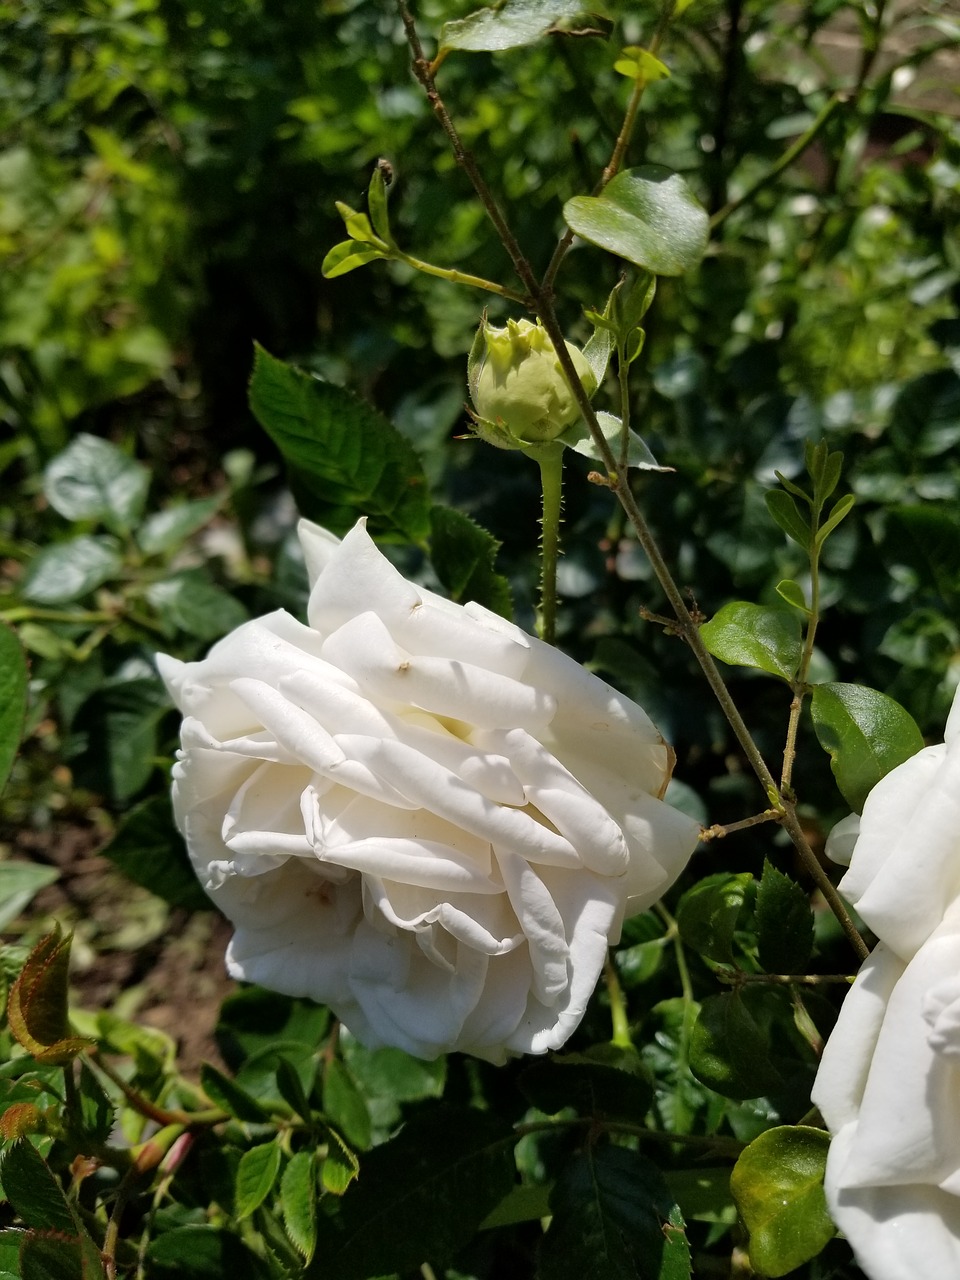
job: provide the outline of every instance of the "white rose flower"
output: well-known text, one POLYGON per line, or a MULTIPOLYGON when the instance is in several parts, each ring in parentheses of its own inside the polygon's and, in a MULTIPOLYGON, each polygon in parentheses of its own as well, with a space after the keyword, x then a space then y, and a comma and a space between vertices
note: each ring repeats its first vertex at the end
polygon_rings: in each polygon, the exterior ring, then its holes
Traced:
MULTIPOLYGON (((832 1215, 849 1239, 862 1269, 873 1280, 955 1280, 960 1274, 960 694, 949 717, 944 743, 926 748, 882 778, 866 800, 849 869, 839 887, 881 941, 860 970, 824 1052, 812 1096, 833 1135, 827 1167, 826 1188, 832 1215)), ((836 841, 842 851, 850 832, 844 828, 836 841)))
POLYGON ((623 915, 651 904, 676 878, 697 842, 698 825, 660 800, 671 773, 672 754, 643 710, 567 657, 476 604, 460 607, 408 582, 378 551, 361 521, 342 541, 304 521, 299 530, 311 582, 307 626, 282 610, 242 625, 194 664, 159 658, 160 671, 184 717, 181 750, 173 775, 174 810, 201 883, 236 928, 226 959, 232 976, 326 1004, 368 1046, 393 1045, 426 1059, 457 1048, 499 1063, 511 1054, 559 1048, 579 1024, 623 915))

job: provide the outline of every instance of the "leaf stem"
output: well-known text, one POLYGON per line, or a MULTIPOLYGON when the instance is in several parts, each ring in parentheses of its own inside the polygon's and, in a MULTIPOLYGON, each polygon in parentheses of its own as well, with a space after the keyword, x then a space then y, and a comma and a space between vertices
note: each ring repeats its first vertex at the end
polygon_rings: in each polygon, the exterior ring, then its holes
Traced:
POLYGON ((394 260, 401 261, 422 273, 447 280, 452 283, 480 289, 516 301, 528 309, 532 303, 528 295, 484 278, 460 271, 454 268, 445 268, 426 262, 407 253, 397 250, 392 256, 394 260))
POLYGON ((610 1003, 612 1027, 611 1043, 618 1047, 633 1051, 634 1047, 630 1032, 625 999, 613 959, 611 954, 608 950, 604 967, 605 981, 610 1003))
POLYGON ((809 552, 809 560, 811 583, 811 597, 805 638, 800 662, 794 684, 794 694, 790 708, 786 738, 783 755, 783 764, 780 787, 782 792, 792 800, 792 774, 796 756, 796 742, 802 705, 807 692, 806 682, 813 653, 816 633, 819 622, 820 597, 819 562, 820 547, 816 539, 816 521, 811 531, 811 542, 809 552))
POLYGON ((706 842, 715 839, 721 839, 730 834, 770 821, 780 821, 781 813, 779 809, 769 808, 748 818, 727 824, 714 824, 708 828, 702 828, 700 834, 701 841, 706 842))
POLYGON ((546 643, 554 644, 556 635, 557 594, 557 573, 562 501, 562 473, 564 445, 552 442, 529 451, 539 464, 541 481, 542 507, 541 567, 539 625, 540 636, 546 643))

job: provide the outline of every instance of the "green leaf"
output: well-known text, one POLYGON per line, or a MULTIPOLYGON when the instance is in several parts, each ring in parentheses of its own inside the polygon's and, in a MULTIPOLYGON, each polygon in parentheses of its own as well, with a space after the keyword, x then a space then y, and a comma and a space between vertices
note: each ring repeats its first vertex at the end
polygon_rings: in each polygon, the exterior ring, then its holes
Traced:
POLYGON ((315 1157, 312 1151, 299 1151, 292 1156, 283 1172, 281 1183, 281 1198, 284 1227, 291 1242, 307 1263, 311 1261, 316 1247, 317 1233, 317 1212, 318 1192, 315 1157))
POLYGON ((478 10, 462 19, 446 22, 441 29, 439 45, 441 51, 454 50, 496 52, 519 47, 534 42, 563 19, 575 18, 585 9, 579 0, 506 0, 506 2, 478 10))
POLYGON ((749 1255, 751 1266, 761 1275, 771 1277, 784 1276, 817 1255, 836 1233, 828 1212, 823 1186, 823 1179, 830 1137, 823 1131, 807 1127, 782 1126, 764 1132, 747 1147, 737 1161, 730 1179, 731 1190, 750 1236, 749 1255))
POLYGON ((733 963, 732 946, 737 919, 743 905, 747 888, 754 882, 750 872, 736 873, 720 872, 707 877, 685 892, 677 906, 677 923, 684 943, 709 959, 722 963, 733 963))
POLYGON ((9 1146, 0 1165, 4 1194, 16 1213, 29 1228, 61 1232, 69 1236, 76 1236, 78 1232, 77 1224, 59 1181, 39 1153, 27 1139, 20 1139, 9 1146))
POLYGON ((579 1053, 540 1060, 525 1069, 519 1080, 519 1087, 531 1103, 546 1114, 554 1114, 566 1107, 573 1107, 581 1116, 593 1116, 642 1123, 652 1100, 651 1082, 645 1072, 639 1074, 597 1061, 592 1061, 579 1053))
POLYGON ((768 973, 783 974, 801 974, 805 972, 812 952, 814 937, 814 918, 807 894, 798 884, 779 871, 766 858, 757 895, 756 913, 758 937, 758 952, 760 963, 768 973))
POLYGON ((923 506, 897 506, 888 512, 886 536, 883 547, 886 561, 898 565, 905 564, 916 571, 924 585, 933 587, 948 607, 955 607, 960 589, 960 520, 954 512, 938 505, 928 504, 923 506))
POLYGON ((180 1277, 187 1277, 191 1280, 222 1280, 229 1276, 244 1280, 273 1280, 273 1271, 233 1234, 207 1225, 196 1224, 176 1227, 156 1236, 150 1243, 148 1254, 152 1266, 150 1272, 152 1277, 156 1268, 163 1268, 162 1275, 172 1270, 180 1277))
POLYGON ((268 1118, 268 1114, 252 1096, 232 1079, 210 1064, 204 1062, 201 1067, 201 1087, 213 1103, 240 1120, 252 1123, 262 1123, 268 1118))
POLYGON ((95 691, 82 705, 74 718, 70 748, 71 764, 77 784, 94 791, 107 792, 119 803, 127 802, 144 787, 156 766, 158 724, 169 709, 169 697, 159 679, 138 678, 112 681, 95 691))
POLYGON ((238 1221, 249 1216, 263 1203, 272 1190, 279 1174, 281 1159, 281 1150, 278 1140, 253 1146, 242 1154, 237 1170, 235 1188, 235 1215, 238 1221))
POLYGON ((812 535, 808 520, 801 512, 792 496, 780 489, 772 489, 765 492, 764 499, 770 515, 787 535, 805 549, 809 549, 812 535))
POLYGON ((57 1065, 67 1064, 93 1042, 73 1035, 68 1018, 68 978, 70 935, 63 937, 58 923, 52 932, 42 937, 30 953, 20 973, 9 992, 7 1015, 9 1029, 19 1044, 39 1062, 57 1065))
MULTIPOLYGON (((15 632, 8 625, 0 624, 0 793, 5 786, 17 754, 24 728, 28 699, 29 671, 25 653, 15 632)), ((0 891, 0 904, 6 900, 0 891)))
POLYGON ((613 65, 616 72, 643 84, 670 77, 671 72, 667 66, 647 50, 639 46, 625 46, 613 65))
POLYGON ((370 219, 378 236, 389 245, 393 244, 389 221, 388 205, 389 187, 385 170, 389 171, 388 163, 382 160, 374 167, 367 193, 370 219))
POLYGON ((778 607, 762 606, 736 600, 725 605, 707 622, 700 626, 700 635, 711 654, 729 664, 759 669, 788 681, 796 675, 802 656, 802 624, 795 613, 778 607))
POLYGON ((142 524, 136 532, 136 539, 142 551, 148 555, 160 554, 177 549, 193 534, 207 524, 220 508, 224 499, 219 496, 173 505, 151 515, 142 524))
POLYGON ((585 1277, 607 1280, 686 1280, 691 1275, 689 1250, 679 1209, 655 1165, 638 1152, 609 1145, 592 1144, 564 1165, 550 1198, 552 1221, 541 1243, 537 1275, 543 1280, 581 1280, 585 1277))
POLYGON ((309 1096, 313 1088, 317 1072, 317 1044, 288 1040, 276 1040, 267 1044, 250 1054, 236 1073, 236 1082, 257 1100, 267 1105, 272 1105, 283 1101, 283 1095, 278 1084, 277 1073, 281 1062, 285 1061, 288 1067, 299 1076, 303 1092, 309 1096))
POLYGON ((681 275, 698 264, 706 251, 709 235, 709 218, 682 177, 661 166, 647 165, 625 170, 615 176, 598 196, 578 196, 566 201, 563 212, 568 226, 581 237, 657 275, 672 276, 681 275))
POLYGON ((101 521, 114 531, 127 532, 136 524, 143 510, 150 481, 150 472, 106 440, 81 432, 65 450, 49 463, 44 473, 44 494, 56 511, 70 521, 101 521))
POLYGON ((511 593, 507 579, 495 571, 494 566, 500 543, 468 516, 453 508, 434 504, 430 511, 431 527, 430 551, 431 561, 439 579, 454 601, 461 603, 473 600, 509 619, 512 615, 511 593))
POLYGON ((348 1068, 340 1059, 333 1058, 325 1065, 323 1085, 323 1111, 352 1145, 362 1150, 370 1146, 371 1139, 371 1128, 369 1111, 365 1100, 348 1068))
POLYGON ((748 1007, 749 994, 734 991, 708 997, 702 1004, 690 1041, 690 1067, 696 1078, 722 1096, 740 1100, 759 1096, 772 1092, 783 1086, 783 1078, 770 1059, 770 1045, 748 1007))
POLYGON ((363 1157, 362 1175, 339 1202, 337 1214, 320 1216, 316 1261, 305 1271, 306 1280, 360 1280, 414 1269, 426 1260, 441 1263, 471 1239, 481 1223, 511 1189, 515 1176, 512 1149, 514 1135, 510 1126, 490 1112, 442 1106, 432 1106, 412 1116, 396 1136, 363 1157))
POLYGON ((58 879, 60 874, 59 868, 17 860, 0 861, 0 931, 5 930, 9 924, 21 914, 40 890, 58 879))
POLYGON ((352 1182, 358 1177, 360 1169, 359 1161, 356 1155, 347 1145, 334 1128, 328 1128, 328 1149, 321 1166, 321 1180, 324 1190, 336 1196, 344 1195, 352 1182))
POLYGON ((850 512, 855 504, 856 499, 853 494, 847 494, 834 504, 828 517, 819 527, 816 534, 816 544, 820 547, 830 534, 850 512))
POLYGON ((777 594, 790 605, 800 610, 806 615, 810 613, 803 590, 798 583, 792 580, 786 579, 777 583, 776 588, 777 594))
MULTIPOLYGON (((597 462, 602 462, 600 451, 585 423, 581 420, 566 430, 560 438, 563 444, 579 454, 597 462)), ((631 428, 629 432, 627 462, 628 467, 669 473, 673 468, 660 466, 645 442, 631 428)), ((601 432, 613 451, 615 458, 619 456, 622 427, 622 419, 600 410, 596 415, 601 432)))
POLYGON ((331 531, 344 534, 362 513, 371 517, 371 532, 398 534, 423 546, 430 532, 430 503, 421 463, 409 442, 373 408, 343 389, 311 377, 279 361, 258 346, 250 391, 251 409, 282 452, 297 482, 303 515, 322 520, 331 531))
POLYGON ((65 603, 82 597, 118 574, 123 566, 118 542, 112 537, 83 535, 50 546, 39 552, 29 564, 22 583, 22 594, 25 599, 38 604, 49 605, 65 603))
POLYGON ((183 840, 174 824, 169 798, 166 794, 148 797, 130 810, 120 821, 113 837, 101 852, 130 879, 172 905, 194 910, 212 909, 212 903, 201 887, 187 855, 183 840))
POLYGON ((299 1117, 309 1124, 312 1120, 313 1112, 300 1075, 288 1059, 282 1057, 277 1064, 276 1075, 277 1088, 281 1097, 299 1117))
POLYGON ((202 640, 216 640, 249 619, 249 613, 237 599, 214 583, 205 568, 193 568, 179 571, 171 576, 148 585, 146 597, 171 635, 181 631, 202 640))
POLYGON ((364 244, 352 239, 339 243, 331 248, 325 256, 321 265, 321 274, 329 280, 350 272, 374 260, 386 258, 387 254, 380 248, 372 244, 364 244))
POLYGON ((884 775, 924 747, 923 738, 914 720, 893 698, 865 686, 842 683, 826 683, 814 687, 811 702, 813 723, 819 743, 831 755, 831 766, 841 793, 853 809, 860 813, 868 793, 884 775))

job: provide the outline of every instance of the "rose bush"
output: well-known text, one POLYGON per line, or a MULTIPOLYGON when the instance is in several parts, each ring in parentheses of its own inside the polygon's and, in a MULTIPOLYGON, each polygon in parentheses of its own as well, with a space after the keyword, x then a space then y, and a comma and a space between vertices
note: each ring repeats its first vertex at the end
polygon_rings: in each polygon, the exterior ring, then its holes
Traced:
POLYGON ((281 992, 325 1002, 366 1045, 395 1045, 426 1059, 456 1048, 497 1062, 516 1052, 543 1052, 561 1046, 580 1022, 611 942, 617 939, 624 915, 650 905, 677 876, 697 842, 698 825, 662 801, 673 756, 642 709, 562 654, 474 603, 461 607, 411 584, 381 555, 360 522, 342 541, 306 521, 299 531, 311 581, 307 626, 282 611, 245 623, 193 664, 160 657, 160 672, 183 715, 182 748, 173 776, 174 808, 195 869, 209 895, 237 927, 227 955, 230 974, 281 992))
MULTIPOLYGON (((823 1055, 812 1097, 833 1134, 825 1186, 831 1211, 871 1280, 951 1280, 960 1274, 960 695, 949 716, 944 743, 926 748, 882 778, 867 798, 848 870, 839 887, 881 941, 858 973, 823 1055)), ((827 849, 840 862, 849 851, 850 828, 846 822, 827 849)))

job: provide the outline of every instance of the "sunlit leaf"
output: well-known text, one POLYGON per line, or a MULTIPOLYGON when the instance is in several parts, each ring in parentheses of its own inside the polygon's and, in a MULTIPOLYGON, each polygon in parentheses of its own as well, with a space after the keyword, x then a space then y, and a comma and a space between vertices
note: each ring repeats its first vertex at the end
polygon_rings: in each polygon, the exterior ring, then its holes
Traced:
POLYGON ((826 683, 814 687, 811 702, 813 723, 820 745, 831 755, 831 766, 839 788, 848 804, 859 813, 869 792, 884 775, 924 747, 923 738, 913 718, 892 698, 866 686, 843 683, 826 683))

